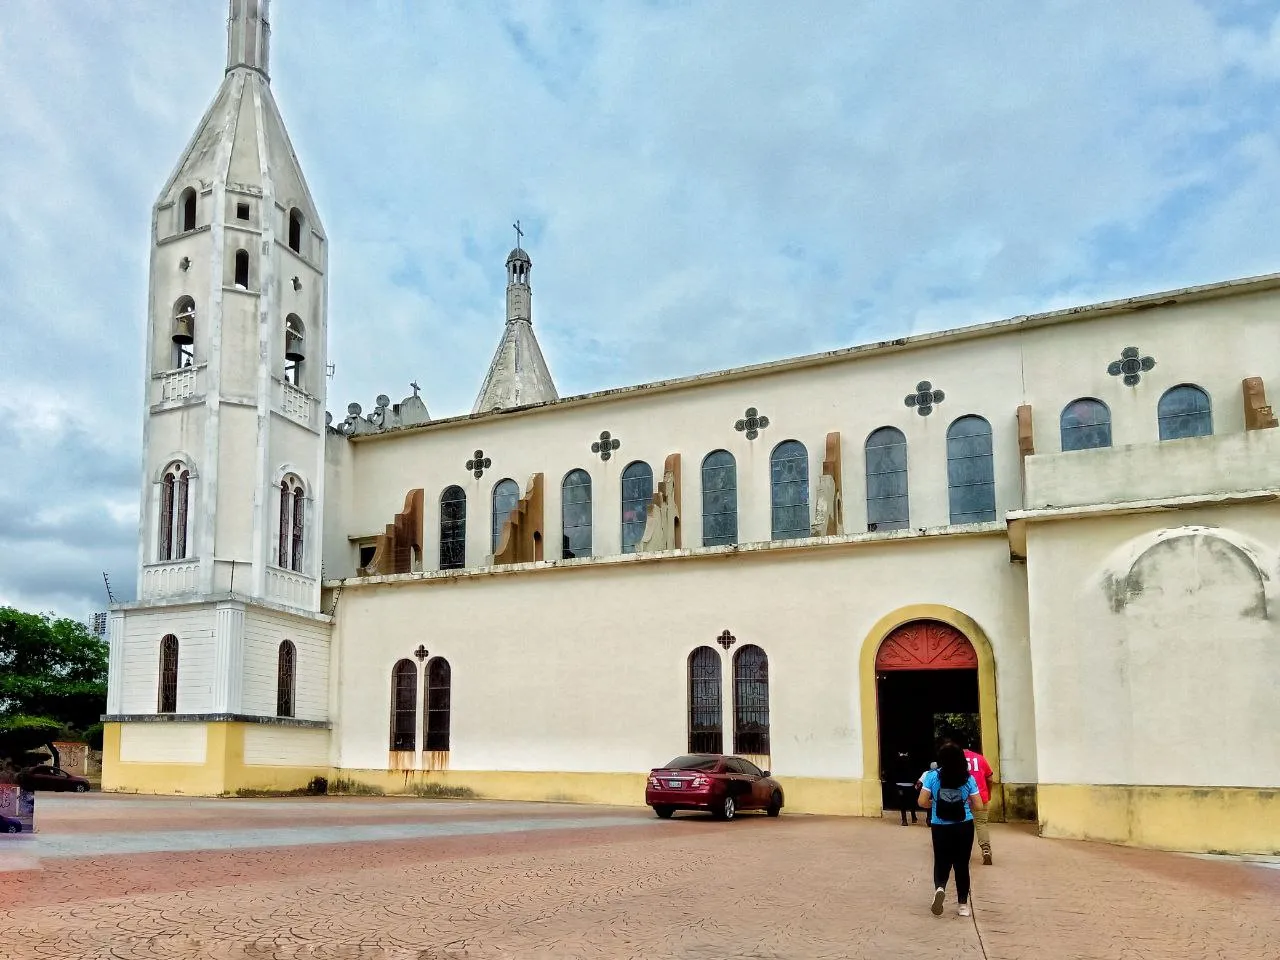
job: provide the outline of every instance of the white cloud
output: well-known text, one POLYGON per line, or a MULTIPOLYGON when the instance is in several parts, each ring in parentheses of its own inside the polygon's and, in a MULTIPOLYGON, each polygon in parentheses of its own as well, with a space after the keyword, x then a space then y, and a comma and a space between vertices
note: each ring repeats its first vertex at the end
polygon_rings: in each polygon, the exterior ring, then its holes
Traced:
MULTIPOLYGON (((535 325, 563 394, 589 390, 1143 291, 1267 271, 1280 264, 1276 201, 1280 194, 1280 18, 1258 2, 1053 0, 1037 3, 704 2, 341 3, 333 0, 275 0, 272 80, 330 238, 331 410, 387 392, 398 400, 416 377, 434 416, 469 410, 501 331, 503 261, 519 216, 534 259, 535 325)), ((0 28, 0 322, 0 409, 19 462, 0 481, 0 502, 32 512, 48 497, 79 497, 103 523, 104 546, 84 546, 59 524, 24 529, 24 551, 43 543, 40 563, 0 565, 0 597, 80 609, 99 604, 93 571, 111 563, 114 582, 131 586, 136 522, 127 505, 136 499, 149 208, 222 76, 224 4, 122 0, 109 6, 33 3, 10 6, 0 28)))

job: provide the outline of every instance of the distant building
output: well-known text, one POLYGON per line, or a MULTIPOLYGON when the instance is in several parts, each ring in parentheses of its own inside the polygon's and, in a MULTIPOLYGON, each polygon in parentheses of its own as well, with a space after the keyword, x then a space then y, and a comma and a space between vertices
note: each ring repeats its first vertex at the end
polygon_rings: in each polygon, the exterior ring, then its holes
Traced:
POLYGON ((507 322, 471 415, 432 421, 420 393, 327 423, 327 238, 267 82, 267 0, 231 0, 227 77, 154 207, 138 601, 112 607, 104 788, 194 794, 304 785, 313 775, 341 776, 402 791, 421 779, 468 786, 483 796, 640 803, 647 769, 687 750, 737 752, 771 768, 786 784, 789 811, 878 815, 883 758, 907 749, 924 769, 943 726, 972 732, 1000 778, 995 800, 1009 816, 1037 817, 1043 833, 1188 850, 1274 851, 1280 844, 1277 689, 1280 678, 1280 435, 1263 387, 1280 376, 1280 275, 1227 282, 594 394, 560 399, 532 329, 530 256, 518 244, 507 260, 507 322))

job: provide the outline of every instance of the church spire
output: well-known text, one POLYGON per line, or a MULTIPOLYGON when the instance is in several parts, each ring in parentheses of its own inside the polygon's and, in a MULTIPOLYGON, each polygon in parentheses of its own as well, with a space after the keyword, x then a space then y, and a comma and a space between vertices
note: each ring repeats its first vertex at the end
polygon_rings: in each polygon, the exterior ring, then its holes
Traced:
POLYGON ((558 398, 557 390, 532 329, 530 274, 532 265, 530 256, 520 246, 521 232, 517 223, 517 245, 507 257, 506 322, 503 335, 473 409, 473 414, 551 401, 558 398))
POLYGON ((228 23, 228 49, 227 72, 242 66, 255 70, 265 78, 269 78, 269 0, 230 0, 228 23))

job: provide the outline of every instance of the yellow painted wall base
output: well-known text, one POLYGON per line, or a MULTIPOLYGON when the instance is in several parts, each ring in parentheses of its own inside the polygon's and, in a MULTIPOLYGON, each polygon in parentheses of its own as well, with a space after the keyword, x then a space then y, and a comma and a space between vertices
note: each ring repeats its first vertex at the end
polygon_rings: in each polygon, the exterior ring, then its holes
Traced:
POLYGON ((1093 840, 1153 848, 1190 852, 1245 854, 1280 854, 1280 789, 1213 787, 1040 784, 1037 792, 1041 836, 1093 840))
POLYGON ((105 792, 120 792, 167 795, 213 796, 232 794, 239 790, 287 791, 303 788, 315 776, 329 776, 329 767, 306 767, 251 765, 244 762, 244 731, 249 724, 238 722, 209 722, 204 724, 206 738, 205 761, 201 763, 171 763, 124 762, 120 759, 121 731, 124 724, 108 723, 104 725, 101 789, 105 792))

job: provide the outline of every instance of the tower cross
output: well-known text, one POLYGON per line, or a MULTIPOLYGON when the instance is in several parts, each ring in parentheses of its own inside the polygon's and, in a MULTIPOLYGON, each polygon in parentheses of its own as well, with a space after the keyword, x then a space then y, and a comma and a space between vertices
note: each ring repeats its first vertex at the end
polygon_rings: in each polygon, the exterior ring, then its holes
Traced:
POLYGON ((516 235, 516 247, 519 249, 522 245, 522 238, 524 234, 519 221, 518 218, 513 225, 516 235))

